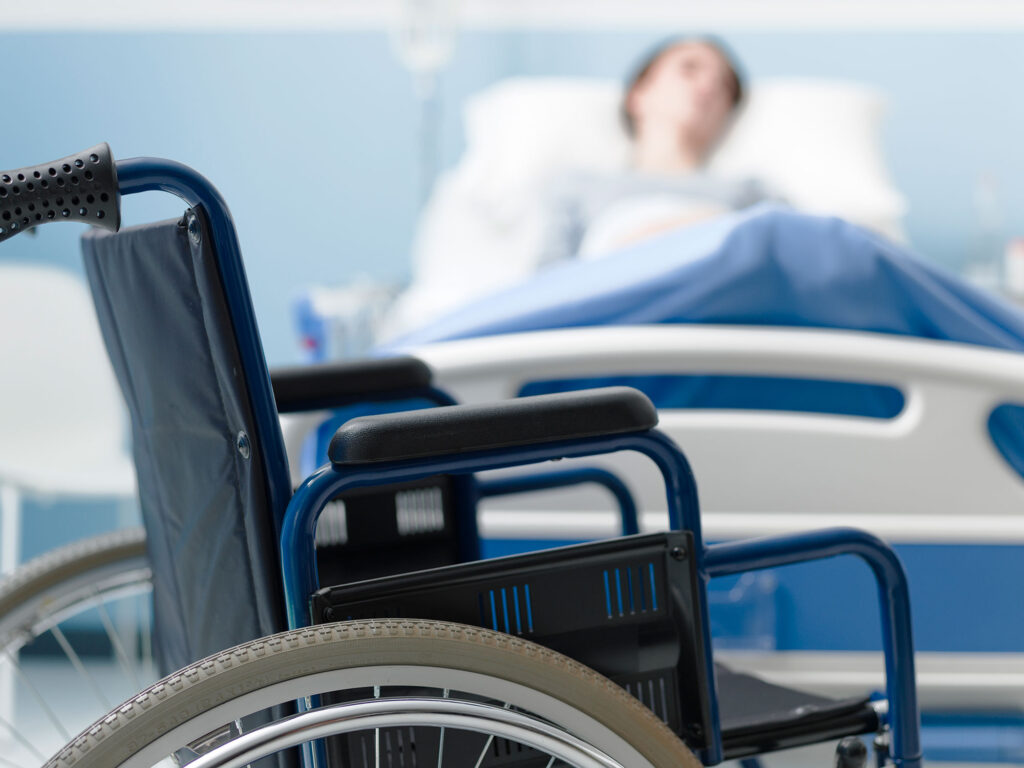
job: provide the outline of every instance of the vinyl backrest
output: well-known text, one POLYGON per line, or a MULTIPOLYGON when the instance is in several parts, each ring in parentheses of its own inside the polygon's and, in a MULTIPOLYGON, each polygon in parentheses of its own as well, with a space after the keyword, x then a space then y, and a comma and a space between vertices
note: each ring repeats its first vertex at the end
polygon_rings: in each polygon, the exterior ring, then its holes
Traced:
POLYGON ((153 570, 156 656, 164 674, 214 652, 283 629, 275 534, 267 496, 266 469, 259 462, 249 386, 246 382, 208 229, 200 213, 201 237, 190 237, 184 219, 160 222, 110 233, 93 230, 83 237, 83 254, 105 344, 129 408, 141 505, 153 570))

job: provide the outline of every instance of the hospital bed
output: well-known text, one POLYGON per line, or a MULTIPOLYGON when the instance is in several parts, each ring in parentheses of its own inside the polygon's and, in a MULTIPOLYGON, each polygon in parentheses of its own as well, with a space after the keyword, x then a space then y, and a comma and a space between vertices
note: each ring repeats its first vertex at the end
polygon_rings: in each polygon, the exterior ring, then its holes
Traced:
MULTIPOLYGON (((464 112, 465 151, 455 166, 441 177, 422 214, 412 252, 412 283, 380 325, 382 341, 424 324, 449 310, 530 276, 537 270, 547 188, 562 175, 578 171, 614 173, 627 168, 630 146, 619 120, 620 83, 586 78, 521 78, 506 79, 480 92, 467 102, 464 112)), ((751 83, 750 96, 734 126, 708 163, 711 174, 754 177, 797 209, 816 214, 835 215, 901 240, 906 203, 893 183, 884 158, 881 129, 886 100, 881 93, 857 83, 819 79, 768 79, 751 83)))
MULTIPOLYGON (((331 359, 332 355, 365 353, 373 343, 391 340, 477 298, 530 277, 537 269, 546 190, 558 176, 576 171, 615 172, 626 166, 630 147, 617 117, 621 84, 612 80, 560 77, 518 77, 501 80, 468 99, 463 112, 464 151, 457 163, 440 177, 420 217, 411 251, 411 285, 394 301, 394 286, 367 281, 336 287, 329 284, 314 286, 294 300, 294 313, 303 351, 312 360, 331 359)), ((809 78, 769 78, 752 82, 742 114, 709 163, 712 173, 759 177, 771 191, 805 212, 838 216, 902 241, 906 202, 893 183, 884 157, 881 128, 886 106, 885 95, 860 83, 809 78)))
MULTIPOLYGON (((992 440, 989 427, 994 410, 1018 401, 1024 389, 1024 355, 954 343, 834 330, 707 326, 646 326, 562 329, 423 345, 410 350, 431 366, 439 383, 467 403, 517 396, 530 382, 634 374, 788 377, 887 385, 901 392, 904 405, 890 418, 774 411, 692 409, 660 410, 661 425, 691 456, 705 513, 707 537, 715 541, 788 533, 834 524, 864 526, 896 547, 908 565, 913 590, 920 696, 925 713, 957 713, 967 720, 1001 713, 1013 722, 1001 736, 965 730, 952 737, 957 749, 945 752, 926 736, 933 759, 968 754, 974 759, 1021 760, 1019 714, 1024 708, 1024 643, 1020 642, 1023 618, 1014 584, 1019 583, 1024 543, 1024 480, 992 440)), ((860 629, 835 630, 852 607, 845 592, 825 596, 781 571, 768 584, 753 585, 745 605, 717 610, 747 612, 746 638, 722 649, 731 662, 776 682, 843 696, 881 682, 881 657, 860 629), (768 627, 749 633, 763 610, 770 611, 768 627)), ((480 528, 485 539, 503 542, 502 551, 529 549, 548 539, 561 542, 604 537, 614 530, 615 514, 599 493, 523 497, 484 505, 480 528)), ((660 530, 666 520, 652 467, 623 455, 607 461, 627 480, 642 512, 642 530, 660 530)), ((851 570, 843 576, 855 584, 863 577, 851 570)), ((737 586, 715 593, 723 600, 737 586)))
MULTIPOLYGON (((852 382, 890 390, 897 404, 884 418, 828 413, 662 408, 662 424, 693 458, 707 515, 707 535, 716 540, 789 532, 835 522, 865 526, 895 545, 910 565, 915 592, 921 697, 926 711, 1011 717, 1006 739, 984 746, 961 731, 958 756, 974 745, 973 759, 1021 760, 1020 714, 1024 709, 1024 617, 1010 585, 1020 580, 1024 487, 1016 454, 993 439, 993 413, 1012 422, 1024 388, 1024 358, 1013 352, 940 341, 843 330, 689 326, 568 328, 423 343, 415 331, 396 347, 429 363, 439 383, 465 402, 518 396, 540 382, 646 376, 740 376, 852 382), (729 473, 742 466, 742 483, 729 473)), ((605 86, 517 81, 496 87, 470 106, 467 118, 468 152, 459 167, 443 181, 422 226, 417 263, 424 275, 471 274, 494 265, 458 263, 483 252, 513 263, 502 279, 519 281, 532 267, 509 250, 531 251, 529 224, 517 229, 548 168, 593 162, 600 145, 610 170, 623 161, 611 131, 573 150, 566 138, 587 133, 571 122, 562 137, 527 121, 574 93, 573 111, 599 126, 610 124, 594 117, 614 102, 605 86), (503 226, 519 235, 518 245, 489 241, 503 226), (525 128, 509 117, 525 114, 525 128)), ((836 214, 899 240, 902 202, 891 186, 878 150, 878 96, 854 88, 843 95, 811 83, 778 83, 757 92, 746 117, 770 117, 768 108, 789 102, 799 120, 782 127, 775 111, 777 152, 742 120, 715 161, 722 170, 750 168, 762 157, 760 171, 795 204, 812 212, 836 214), (800 102, 833 97, 848 110, 799 110, 800 102), (846 128, 811 140, 803 130, 819 129, 842 113, 846 128), (785 156, 786 138, 798 138, 808 154, 785 156), (845 194, 821 185, 828 179, 843 178, 845 194), (821 173, 799 177, 816 161, 821 173), (838 143, 815 159, 830 137, 838 143), (787 180, 786 165, 798 169, 787 180)), ((779 573, 774 581, 725 585, 722 602, 747 589, 747 638, 720 638, 735 662, 780 681, 838 695, 880 680, 880 657, 858 632, 834 633, 849 605, 839 596, 825 600, 779 573)), ((538 540, 569 541, 605 536, 616 524, 607 500, 597 490, 569 497, 563 493, 485 504, 481 531, 502 552, 537 546, 538 540), (540 519, 544 534, 526 533, 540 519)), ((664 509, 649 491, 657 486, 644 462, 617 459, 652 531, 664 527, 664 509)), ((415 286, 396 311, 444 317, 444 308, 417 303, 415 286)))

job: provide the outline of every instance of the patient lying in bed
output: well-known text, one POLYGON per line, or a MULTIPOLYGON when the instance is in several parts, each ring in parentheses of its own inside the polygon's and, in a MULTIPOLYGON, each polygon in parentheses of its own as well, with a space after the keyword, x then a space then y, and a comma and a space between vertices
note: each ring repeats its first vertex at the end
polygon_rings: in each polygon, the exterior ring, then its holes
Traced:
MULTIPOLYGON (((764 204, 650 238, 595 261, 568 260, 519 284, 475 301, 396 340, 387 351, 417 353, 417 346, 443 341, 564 328, 619 325, 693 324, 844 329, 950 341, 1024 352, 1024 315, 1018 307, 971 285, 874 232, 833 217, 812 216, 773 204, 764 204)), ((749 408, 892 418, 903 406, 902 395, 895 404, 889 388, 830 381, 736 376, 659 376, 640 371, 633 374, 527 383, 521 394, 541 394, 594 386, 629 385, 645 391, 659 408, 749 408)), ((994 441, 1011 465, 1024 477, 1024 409, 1015 406, 993 410, 988 425, 994 441)))
POLYGON ((660 233, 746 207, 770 197, 755 180, 719 178, 703 169, 709 156, 725 134, 742 99, 743 87, 735 65, 720 43, 703 39, 682 39, 661 46, 643 62, 627 86, 620 113, 632 142, 632 166, 626 173, 607 175, 577 173, 564 179, 551 190, 540 263, 550 263, 574 257, 595 258, 660 233))
MULTIPOLYGON (((763 80, 743 88, 742 113, 735 109, 731 87, 712 89, 722 107, 701 114, 714 116, 682 132, 634 126, 632 138, 623 127, 623 107, 638 106, 656 91, 639 90, 624 106, 623 84, 610 80, 517 77, 495 84, 467 101, 464 110, 466 149, 458 164, 444 174, 424 211, 413 247, 412 284, 389 310, 376 336, 379 343, 402 338, 465 306, 537 277, 540 267, 586 260, 581 266, 596 266, 591 257, 617 249, 630 262, 634 248, 675 238, 674 228, 698 238, 702 227, 736 215, 757 199, 782 197, 798 211, 838 216, 900 240, 905 206, 886 169, 880 131, 885 102, 883 93, 856 83, 820 80, 763 80)), ((667 88, 669 107, 679 110, 678 88, 667 88)), ((652 114, 673 117, 655 98, 652 114)), ((675 260, 694 249, 675 247, 671 256, 675 260)), ((708 52, 707 47, 691 44, 678 50, 708 52)), ((575 277, 588 282, 592 279, 586 269, 575 277)), ((708 105, 706 94, 696 102, 708 105)))

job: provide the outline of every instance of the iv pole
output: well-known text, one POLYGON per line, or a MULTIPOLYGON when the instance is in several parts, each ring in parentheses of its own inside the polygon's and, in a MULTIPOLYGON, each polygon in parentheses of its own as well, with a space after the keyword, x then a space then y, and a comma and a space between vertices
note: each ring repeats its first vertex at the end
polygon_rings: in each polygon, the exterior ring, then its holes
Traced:
POLYGON ((439 169, 439 147, 440 123, 442 112, 437 77, 453 56, 456 33, 459 0, 402 0, 400 18, 392 35, 392 45, 398 57, 414 77, 414 94, 418 105, 419 128, 417 199, 419 210, 425 204, 439 169))

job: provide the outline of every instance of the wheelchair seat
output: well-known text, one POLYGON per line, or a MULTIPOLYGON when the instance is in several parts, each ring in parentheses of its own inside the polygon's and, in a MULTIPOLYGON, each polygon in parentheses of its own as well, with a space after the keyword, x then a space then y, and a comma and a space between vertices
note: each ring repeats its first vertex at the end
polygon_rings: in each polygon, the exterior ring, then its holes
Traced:
MULTIPOLYGON (((314 381, 291 368, 275 374, 271 383, 244 377, 239 348, 210 232, 194 215, 110 232, 93 229, 82 238, 83 259, 103 338, 128 406, 142 514, 147 534, 147 553, 154 572, 154 651, 158 667, 164 675, 220 650, 285 629, 276 545, 278 516, 271 507, 268 490, 275 469, 256 460, 260 428, 254 416, 254 390, 271 388, 282 409, 317 408, 378 388, 416 388, 429 383, 429 369, 407 358, 359 366, 337 366, 314 381)), ((441 477, 379 489, 355 491, 333 501, 319 534, 318 563, 322 577, 330 583, 383 576, 399 569, 436 567, 464 560, 467 534, 455 524, 459 481, 441 477)))
POLYGON ((737 759, 772 751, 807 745, 850 735, 871 733, 879 730, 879 716, 869 697, 852 698, 837 700, 770 683, 750 674, 735 671, 717 662, 715 667, 718 692, 724 754, 726 758, 737 759))

